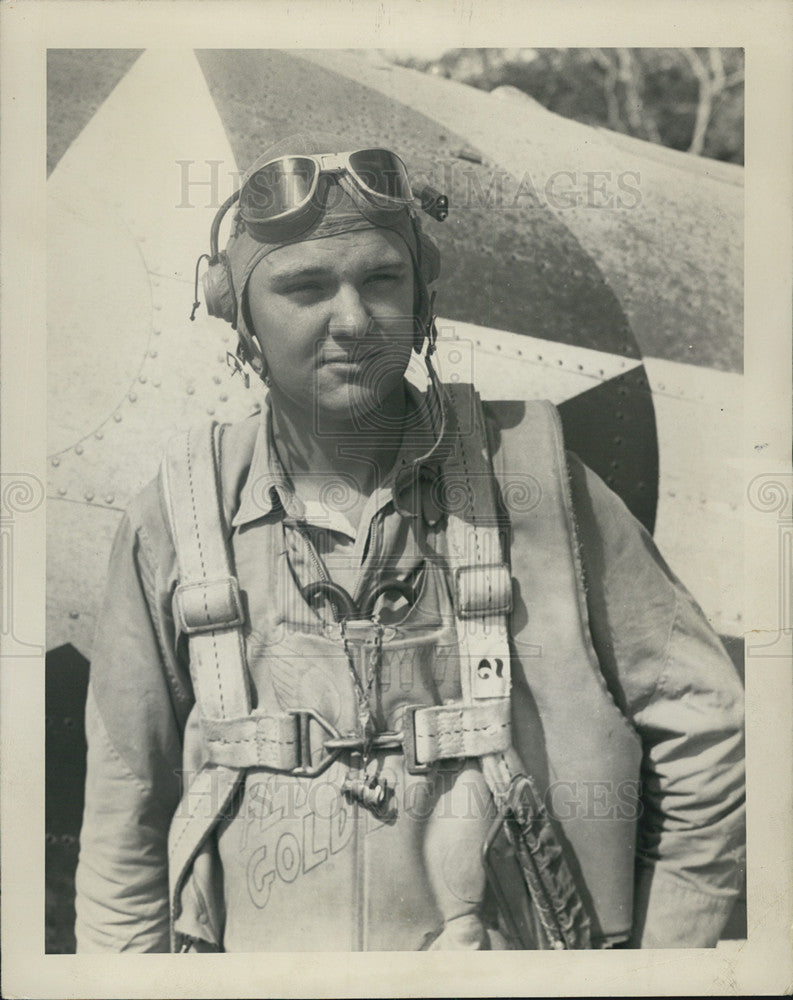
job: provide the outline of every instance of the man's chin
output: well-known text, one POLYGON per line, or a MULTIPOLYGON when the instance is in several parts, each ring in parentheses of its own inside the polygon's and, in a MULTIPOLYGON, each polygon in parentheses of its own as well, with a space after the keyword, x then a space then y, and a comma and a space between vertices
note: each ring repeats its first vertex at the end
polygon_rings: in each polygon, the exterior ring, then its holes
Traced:
POLYGON ((319 430, 322 430, 322 421, 326 422, 328 428, 344 425, 360 433, 371 432, 380 433, 393 430, 394 421, 402 418, 403 385, 402 381, 392 386, 371 386, 353 379, 328 391, 319 394, 315 412, 319 430))

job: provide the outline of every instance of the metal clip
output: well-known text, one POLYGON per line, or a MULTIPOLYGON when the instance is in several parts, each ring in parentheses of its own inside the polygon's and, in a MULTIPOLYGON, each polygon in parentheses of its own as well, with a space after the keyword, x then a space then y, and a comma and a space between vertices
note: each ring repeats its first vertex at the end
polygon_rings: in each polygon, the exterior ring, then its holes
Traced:
POLYGON ((365 739, 359 736, 345 736, 314 709, 289 709, 289 714, 296 716, 297 722, 298 765, 289 772, 297 776, 312 777, 320 775, 344 752, 361 752, 365 744, 370 748, 376 750, 402 747, 403 733, 390 731, 379 733, 365 739), (310 723, 313 719, 328 735, 328 739, 323 741, 321 745, 326 754, 316 765, 312 763, 312 750, 310 736, 310 723))
POLYGON ((250 384, 250 376, 245 370, 238 357, 227 350, 226 355, 226 363, 232 370, 232 375, 239 373, 243 380, 246 388, 249 388, 250 384))
POLYGON ((350 771, 346 776, 341 790, 343 794, 359 801, 366 807, 376 812, 384 806, 388 795, 388 787, 385 779, 381 782, 376 775, 368 775, 363 771, 350 771))
POLYGON ((328 754, 316 765, 312 765, 312 751, 310 737, 310 723, 312 719, 333 739, 339 739, 341 735, 338 730, 313 709, 292 709, 288 713, 297 717, 297 751, 299 764, 290 772, 299 776, 314 777, 324 772, 339 755, 342 751, 343 747, 335 747, 328 752, 325 741, 321 746, 328 754))

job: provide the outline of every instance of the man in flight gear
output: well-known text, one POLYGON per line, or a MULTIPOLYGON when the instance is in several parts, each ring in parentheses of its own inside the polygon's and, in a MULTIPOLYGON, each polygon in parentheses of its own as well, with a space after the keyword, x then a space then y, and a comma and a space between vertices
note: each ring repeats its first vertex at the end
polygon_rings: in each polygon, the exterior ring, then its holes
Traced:
POLYGON ((471 386, 440 385, 431 363, 435 335, 429 287, 439 274, 439 250, 420 225, 417 206, 442 221, 446 199, 431 189, 413 193, 403 162, 392 152, 323 136, 299 136, 271 148, 255 163, 213 223, 204 288, 208 311, 229 321, 239 334, 238 367, 249 366, 269 387, 263 411, 238 424, 200 428, 171 441, 159 475, 134 501, 118 529, 94 651, 87 708, 88 772, 77 884, 78 950, 207 951, 657 947, 714 946, 735 903, 743 860, 742 692, 730 662, 699 609, 619 499, 563 445, 558 415, 548 402, 482 403, 471 386), (404 378, 413 351, 424 355, 430 382, 424 394, 404 378), (219 252, 219 223, 236 200, 230 240, 219 252))

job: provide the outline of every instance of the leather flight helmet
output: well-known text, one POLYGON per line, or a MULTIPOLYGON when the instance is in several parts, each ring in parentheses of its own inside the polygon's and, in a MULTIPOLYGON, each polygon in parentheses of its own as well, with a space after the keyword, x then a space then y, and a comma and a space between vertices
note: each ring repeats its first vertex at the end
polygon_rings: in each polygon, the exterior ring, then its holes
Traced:
MULTIPOLYGON (((246 222, 238 204, 233 217, 231 232, 225 250, 219 251, 219 229, 224 216, 239 198, 237 191, 219 208, 212 225, 207 269, 203 277, 204 296, 208 313, 231 324, 239 336, 237 355, 261 376, 265 373, 265 362, 250 321, 247 306, 247 285, 254 268, 264 256, 285 245, 315 239, 354 229, 387 228, 399 234, 407 244, 413 262, 415 281, 415 320, 414 349, 419 354, 432 326, 432 300, 429 287, 440 275, 440 252, 434 240, 424 232, 416 210, 411 204, 384 209, 374 203, 343 172, 336 180, 342 197, 330 199, 303 224, 284 223, 264 229, 246 222)), ((312 156, 367 148, 329 134, 297 135, 274 144, 259 157, 242 178, 240 193, 263 166, 281 157, 312 156)), ((445 202, 443 198, 444 211, 435 218, 445 218, 445 202)))

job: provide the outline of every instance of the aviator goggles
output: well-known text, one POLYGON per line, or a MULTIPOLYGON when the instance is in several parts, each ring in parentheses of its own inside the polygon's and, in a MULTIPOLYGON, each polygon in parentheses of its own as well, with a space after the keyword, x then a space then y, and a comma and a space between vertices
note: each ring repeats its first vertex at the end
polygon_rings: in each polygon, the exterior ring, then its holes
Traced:
MULTIPOLYGON (((322 178, 347 177, 358 191, 377 209, 403 209, 415 200, 405 164, 399 156, 389 150, 381 148, 367 148, 338 154, 294 155, 278 157, 257 168, 245 181, 239 195, 239 214, 245 224, 252 227, 277 226, 323 208, 326 191, 320 191, 322 178)), ((418 197, 423 208, 441 221, 448 213, 448 200, 433 189, 424 188, 418 197)))

